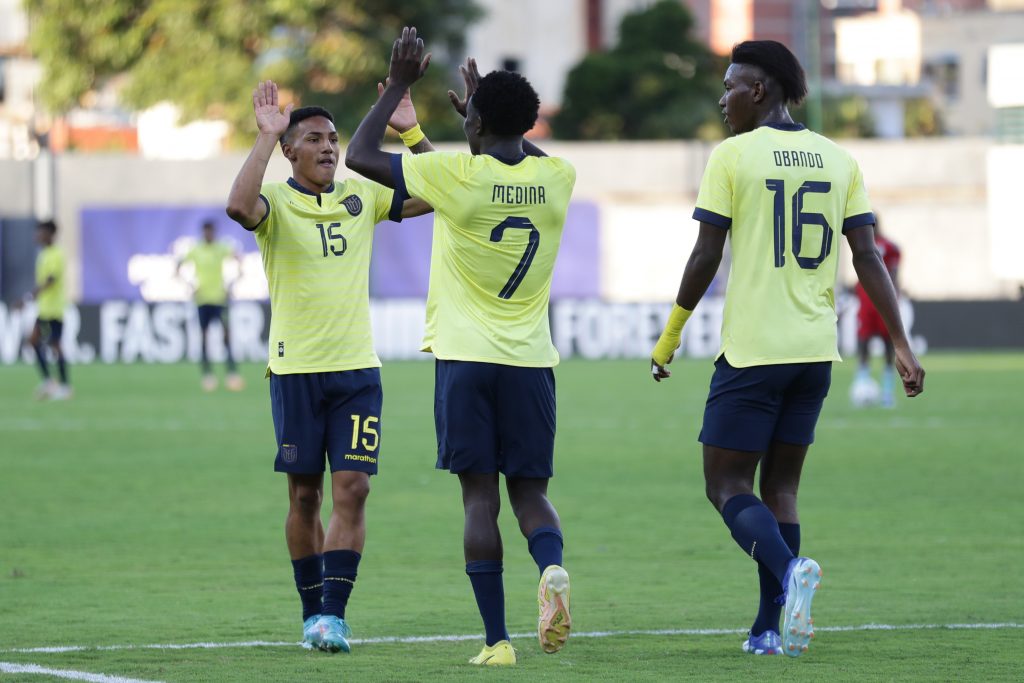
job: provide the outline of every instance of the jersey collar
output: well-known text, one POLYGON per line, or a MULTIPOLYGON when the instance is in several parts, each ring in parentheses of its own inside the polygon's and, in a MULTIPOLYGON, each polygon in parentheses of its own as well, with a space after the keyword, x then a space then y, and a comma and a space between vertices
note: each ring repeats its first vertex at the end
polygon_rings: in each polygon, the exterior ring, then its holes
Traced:
POLYGON ((517 158, 512 158, 499 155, 491 152, 485 153, 490 156, 507 165, 516 165, 523 161, 529 155, 523 154, 517 158))
MULTIPOLYGON (((318 197, 320 193, 309 190, 290 177, 287 181, 287 183, 290 187, 299 192, 311 196, 318 197)), ((328 194, 334 191, 334 183, 332 182, 331 184, 323 194, 328 194)))
POLYGON ((763 123, 760 127, 769 127, 777 130, 794 132, 798 131, 807 130, 803 123, 763 123))

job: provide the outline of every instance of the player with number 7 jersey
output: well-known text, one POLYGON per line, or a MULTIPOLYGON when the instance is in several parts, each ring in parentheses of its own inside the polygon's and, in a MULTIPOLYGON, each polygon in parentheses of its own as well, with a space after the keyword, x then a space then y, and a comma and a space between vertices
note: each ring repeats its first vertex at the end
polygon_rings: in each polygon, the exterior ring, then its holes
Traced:
POLYGON ((435 213, 426 328, 422 350, 431 352, 439 359, 496 363, 528 367, 553 367, 559 360, 549 329, 548 308, 553 271, 575 178, 575 170, 565 159, 525 155, 516 159, 504 159, 493 155, 438 152, 401 158, 401 181, 395 192, 421 198, 435 207, 435 213))
POLYGON ((569 162, 548 156, 523 137, 536 123, 540 103, 534 88, 519 74, 500 70, 481 76, 472 58, 461 69, 467 88, 463 100, 448 92, 454 107, 462 117, 470 153, 430 153, 414 158, 388 154, 379 148, 385 123, 406 89, 421 78, 430 59, 415 28, 408 27, 394 44, 387 88, 355 132, 345 157, 348 167, 395 190, 395 197, 417 197, 434 207, 435 216, 424 350, 436 355, 434 408, 438 450, 437 467, 459 476, 465 513, 463 537, 466 568, 484 625, 485 648, 469 662, 479 665, 513 665, 517 659, 506 628, 503 580, 503 547, 497 519, 500 508, 499 476, 503 474, 511 505, 538 570, 538 640, 545 653, 561 651, 570 633, 569 575, 562 565, 563 537, 559 517, 546 492, 553 470, 555 423, 555 382, 552 368, 558 361, 547 320, 552 275, 576 173, 569 162))

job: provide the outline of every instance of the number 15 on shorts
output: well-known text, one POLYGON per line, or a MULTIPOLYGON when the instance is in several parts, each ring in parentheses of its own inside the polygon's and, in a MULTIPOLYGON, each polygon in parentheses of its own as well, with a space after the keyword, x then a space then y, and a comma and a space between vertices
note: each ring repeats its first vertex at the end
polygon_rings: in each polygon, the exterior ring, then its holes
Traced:
POLYGON ((350 417, 353 424, 352 431, 351 450, 358 450, 361 445, 363 450, 370 452, 377 450, 379 443, 379 433, 376 429, 380 418, 373 416, 364 417, 353 413, 350 417))

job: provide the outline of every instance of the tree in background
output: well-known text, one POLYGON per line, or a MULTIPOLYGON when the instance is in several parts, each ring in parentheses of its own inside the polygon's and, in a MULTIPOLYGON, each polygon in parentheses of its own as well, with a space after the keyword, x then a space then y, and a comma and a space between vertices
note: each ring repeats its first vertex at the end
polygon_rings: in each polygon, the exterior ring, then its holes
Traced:
POLYGON ((627 15, 621 23, 619 42, 611 51, 588 54, 568 75, 561 110, 552 121, 555 136, 565 139, 617 139, 722 138, 725 132, 717 102, 721 94, 721 83, 727 61, 714 55, 692 35, 694 20, 688 9, 677 0, 662 0, 645 10, 627 15))
POLYGON ((41 87, 43 99, 54 112, 67 111, 113 78, 125 78, 118 97, 128 106, 142 109, 167 100, 180 107, 184 121, 205 117, 227 119, 243 140, 252 136, 251 93, 259 79, 271 78, 303 105, 319 104, 333 111, 341 134, 351 133, 378 95, 374 84, 386 75, 393 41, 404 25, 416 25, 434 53, 433 67, 414 95, 421 118, 429 122, 431 139, 461 139, 461 119, 452 115, 447 93, 451 78, 447 55, 461 58, 466 27, 481 14, 473 0, 139 0, 23 0, 32 24, 30 45, 46 72, 41 87))

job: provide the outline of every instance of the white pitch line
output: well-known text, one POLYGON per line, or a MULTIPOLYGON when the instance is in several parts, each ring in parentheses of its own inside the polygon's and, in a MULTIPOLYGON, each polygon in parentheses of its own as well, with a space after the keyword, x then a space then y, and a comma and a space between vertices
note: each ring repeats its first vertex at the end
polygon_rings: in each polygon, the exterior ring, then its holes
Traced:
MULTIPOLYGON (((0 654, 9 653, 29 654, 42 653, 62 653, 88 651, 220 649, 231 648, 274 647, 295 647, 300 643, 292 641, 268 641, 254 640, 234 642, 201 642, 181 644, 163 644, 88 646, 50 646, 27 648, 0 649, 0 654)), ((855 632, 933 630, 989 630, 1024 629, 1023 623, 1004 622, 1006 623, 920 624, 892 625, 886 624, 873 624, 823 627, 815 628, 816 632, 855 632)), ((572 638, 602 638, 624 636, 711 636, 745 634, 747 629, 656 629, 652 630, 629 630, 578 632, 572 634, 572 638)), ((381 644, 407 644, 468 641, 480 639, 483 634, 451 634, 426 636, 389 636, 351 640, 352 645, 381 644)), ((511 638, 531 638, 536 636, 536 632, 511 634, 511 638)))
POLYGON ((93 683, 161 683, 158 681, 152 681, 71 670, 46 668, 31 664, 19 664, 0 662, 0 674, 28 674, 43 675, 72 680, 85 681, 93 683))

